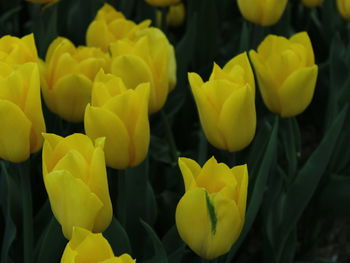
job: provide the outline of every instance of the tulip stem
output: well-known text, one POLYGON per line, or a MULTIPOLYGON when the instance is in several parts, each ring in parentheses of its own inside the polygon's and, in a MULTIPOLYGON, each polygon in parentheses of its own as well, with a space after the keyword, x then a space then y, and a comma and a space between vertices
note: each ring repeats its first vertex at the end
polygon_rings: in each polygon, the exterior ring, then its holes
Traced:
POLYGON ((168 7, 163 7, 162 6, 161 11, 160 28, 166 36, 167 32, 167 23, 166 19, 168 11, 168 7))
POLYGON ((172 158, 172 164, 175 166, 177 162, 178 154, 176 145, 172 130, 167 117, 164 111, 162 110, 160 111, 164 127, 165 127, 166 138, 167 138, 170 149, 171 154, 172 158))
POLYGON ((25 161, 25 162, 18 164, 19 175, 20 189, 21 193, 22 213, 23 248, 23 263, 33 263, 33 219, 32 202, 32 198, 30 176, 30 160, 25 161))

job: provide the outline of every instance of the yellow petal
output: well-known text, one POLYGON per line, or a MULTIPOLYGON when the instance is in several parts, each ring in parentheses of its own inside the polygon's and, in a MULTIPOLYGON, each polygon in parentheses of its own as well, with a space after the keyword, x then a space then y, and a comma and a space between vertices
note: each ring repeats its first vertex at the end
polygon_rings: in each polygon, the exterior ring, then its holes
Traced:
POLYGON ((54 152, 55 149, 59 142, 63 139, 62 137, 55 134, 45 133, 42 134, 42 135, 44 139, 44 143, 43 147, 42 156, 43 174, 44 176, 53 169, 54 166, 56 165, 57 159, 53 158, 54 152))
POLYGON ((42 133, 46 131, 46 128, 42 110, 40 91, 40 85, 39 72, 37 64, 31 63, 27 63, 20 67, 19 71, 22 76, 23 85, 26 86, 26 98, 24 106, 24 111, 26 115, 32 124, 31 130, 30 141, 31 142, 30 149, 31 153, 36 152, 41 149, 43 141, 42 133))
POLYGON ((313 96, 317 78, 318 69, 317 65, 313 65, 315 66, 300 69, 293 73, 288 77, 279 91, 281 102, 282 108, 280 113, 282 117, 289 117, 297 115, 303 112, 311 102, 313 96))
POLYGON ((59 170, 47 174, 44 178, 45 185, 47 190, 52 210, 56 218, 61 225, 64 236, 68 239, 70 239, 72 235, 73 226, 77 226, 92 230, 96 219, 100 210, 103 206, 103 204, 95 194, 79 179, 74 178, 70 173, 65 170, 59 170))
MULTIPOLYGON (((112 219, 113 212, 109 192, 107 177, 105 159, 104 152, 102 147, 96 147, 94 150, 90 165, 89 178, 87 179, 87 183, 92 191, 96 194, 104 205, 100 211, 96 221, 94 225, 94 231, 98 232, 102 232, 109 226, 112 219)), ((105 141, 105 138, 102 139, 105 141)))
POLYGON ((241 216, 242 222, 243 222, 245 218, 246 206, 247 199, 248 181, 248 172, 247 165, 238 165, 240 166, 236 166, 231 169, 232 172, 236 178, 238 183, 237 188, 238 186, 237 192, 237 196, 236 203, 238 207, 241 216))
POLYGON ((93 21, 89 26, 87 30, 86 36, 86 40, 87 46, 92 46, 101 48, 104 52, 108 52, 108 45, 113 41, 113 37, 109 31, 105 20, 98 20, 97 21, 93 21))
POLYGON ((249 53, 251 59, 255 69, 257 79, 259 84, 259 88, 263 99, 265 104, 269 109, 271 111, 275 113, 279 113, 281 109, 281 104, 280 100, 278 96, 278 88, 269 69, 263 64, 262 59, 255 51, 251 50, 249 53))
POLYGON ((181 171, 183 178, 186 192, 190 190, 194 186, 196 186, 196 184, 195 180, 199 174, 201 170, 201 168, 198 163, 188 158, 179 158, 178 161, 179 167, 181 171))
POLYGON ((210 101, 208 97, 203 94, 203 82, 199 75, 195 73, 189 73, 188 76, 191 87, 199 114, 200 120, 205 134, 209 142, 216 147, 221 149, 225 149, 225 142, 223 137, 217 127, 218 118, 219 118, 217 109, 214 108, 214 102, 210 101))
POLYGON ((30 137, 31 123, 20 108, 16 105, 9 101, 0 99, 0 118, 2 126, 0 130, 0 158, 14 162, 22 162, 28 159, 30 154, 30 137))
POLYGON ((226 100, 223 106, 220 114, 218 126, 222 133, 225 137, 227 145, 226 150, 233 151, 238 151, 244 148, 249 145, 253 138, 255 134, 256 126, 256 117, 254 97, 248 84, 247 85, 233 92, 230 97, 226 100))
POLYGON ((307 61, 306 66, 310 66, 314 65, 315 61, 314 58, 314 54, 311 42, 307 32, 301 32, 294 35, 289 40, 295 43, 298 43, 302 45, 306 48, 307 54, 307 61))
MULTIPOLYGON (((92 82, 86 77, 82 75, 67 75, 59 80, 52 91, 56 102, 56 106, 57 114, 64 119, 68 121, 75 122, 79 122, 83 121, 85 108, 90 101, 91 97, 92 82)), ((47 106, 50 108, 50 105, 47 106)))
POLYGON ((107 166, 111 167, 115 169, 123 169, 129 166, 129 150, 130 140, 127 129, 122 121, 118 117, 118 116, 108 110, 101 108, 96 107, 92 107, 88 105, 86 108, 84 122, 86 134, 90 137, 94 139, 100 137, 106 137, 105 150, 105 154, 107 166))

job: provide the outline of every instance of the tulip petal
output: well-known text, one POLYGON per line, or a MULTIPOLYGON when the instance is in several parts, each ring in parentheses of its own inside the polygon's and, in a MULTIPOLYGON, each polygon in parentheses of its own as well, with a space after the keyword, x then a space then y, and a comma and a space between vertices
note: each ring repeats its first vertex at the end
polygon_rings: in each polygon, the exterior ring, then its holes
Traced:
POLYGON ((65 120, 73 122, 79 122, 83 121, 85 108, 90 101, 91 97, 92 82, 88 78, 84 76, 79 74, 80 75, 68 75, 61 78, 56 84, 52 91, 56 101, 56 106, 57 114, 61 116, 65 120))
POLYGON ((67 170, 59 170, 47 174, 44 178, 45 185, 47 190, 52 210, 56 218, 61 224, 64 235, 67 239, 70 239, 72 234, 73 226, 77 226, 92 230, 96 219, 100 210, 103 206, 103 204, 95 194, 79 179, 75 178, 67 170))
POLYGON ((27 63, 22 66, 19 69, 20 74, 22 75, 22 79, 28 81, 23 81, 23 85, 29 85, 26 88, 26 98, 24 106, 24 112, 32 124, 30 139, 31 144, 30 147, 32 153, 38 151, 42 147, 43 139, 41 133, 45 132, 46 128, 41 105, 40 88, 40 83, 39 72, 37 64, 31 63, 27 63))
POLYGON ((52 158, 54 151, 54 150, 59 142, 63 139, 62 137, 55 134, 47 133, 43 133, 42 135, 44 139, 44 143, 43 147, 42 156, 43 174, 44 176, 53 169, 53 168, 56 164, 57 160, 52 158))
POLYGON ((265 104, 269 109, 271 111, 275 113, 279 113, 281 108, 281 104, 280 100, 278 96, 277 85, 273 79, 273 77, 270 71, 262 62, 262 58, 255 51, 251 50, 249 53, 251 59, 255 69, 257 79, 259 84, 259 88, 263 99, 265 104))
POLYGON ((93 154, 90 165, 89 177, 86 181, 91 190, 96 194, 104 205, 104 207, 100 211, 93 228, 97 232, 102 232, 109 226, 112 219, 113 212, 112 211, 112 206, 110 198, 105 165, 105 157, 104 152, 102 147, 96 147, 93 154))
POLYGON ((282 117, 289 117, 297 115, 304 111, 311 102, 314 93, 317 77, 318 69, 317 65, 313 65, 315 66, 300 69, 291 74, 286 80, 281 88, 279 92, 282 108, 280 113, 282 117))
POLYGON ((192 186, 196 186, 196 184, 195 180, 199 174, 201 170, 201 168, 198 163, 189 158, 185 158, 181 157, 183 158, 179 158, 178 163, 183 177, 185 188, 185 192, 190 191, 188 190, 192 189, 192 186))
POLYGON ((219 128, 226 137, 227 147, 226 149, 230 151, 238 151, 244 148, 249 145, 253 138, 255 134, 256 126, 256 116, 254 98, 250 88, 248 84, 240 89, 233 92, 223 105, 220 115, 218 124, 219 128))
POLYGON ((196 104, 203 130, 209 142, 216 147, 221 149, 225 149, 225 142, 223 136, 217 128, 218 114, 218 110, 214 108, 214 104, 209 101, 208 97, 203 94, 203 82, 201 78, 198 74, 194 73, 189 73, 188 77, 192 91, 196 104))
POLYGON ((101 137, 106 137, 105 154, 107 166, 111 167, 115 169, 123 169, 129 166, 129 159, 130 161, 129 150, 130 140, 128 132, 123 122, 114 113, 102 108, 94 107, 89 105, 86 107, 84 123, 86 134, 90 137, 94 139, 101 137))
POLYGON ((248 172, 247 165, 238 165, 240 166, 236 166, 231 169, 232 172, 236 178, 238 183, 238 188, 237 193, 238 195, 236 201, 241 217, 243 223, 246 210, 247 193, 248 187, 248 172))
POLYGON ((21 162, 26 160, 29 158, 30 150, 30 137, 31 123, 20 108, 16 105, 9 101, 0 99, 0 118, 2 126, 0 130, 0 158, 14 162, 21 162))
POLYGON ((295 43, 298 43, 302 45, 306 48, 307 52, 307 62, 306 66, 310 66, 314 65, 315 62, 313 49, 312 44, 307 32, 301 32, 294 35, 289 40, 295 43))
POLYGON ((189 247, 200 256, 205 257, 207 256, 208 242, 208 238, 211 234, 211 230, 212 228, 209 216, 206 200, 206 193, 204 189, 200 188, 195 188, 186 192, 177 205, 175 218, 178 231, 180 236, 189 247))
POLYGON ((89 26, 86 33, 86 40, 87 46, 92 46, 101 48, 105 53, 106 51, 107 53, 109 44, 114 40, 113 35, 109 32, 108 27, 105 20, 94 20, 89 26))

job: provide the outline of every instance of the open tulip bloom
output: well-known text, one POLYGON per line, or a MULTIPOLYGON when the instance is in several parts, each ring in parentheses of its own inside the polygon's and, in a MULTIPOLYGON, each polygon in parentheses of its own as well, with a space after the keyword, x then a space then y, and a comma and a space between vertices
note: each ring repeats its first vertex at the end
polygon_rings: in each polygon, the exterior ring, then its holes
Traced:
POLYGON ((246 165, 236 166, 230 169, 225 163, 218 163, 213 156, 201 167, 193 160, 186 158, 179 158, 179 163, 185 186, 185 193, 179 202, 176 209, 176 223, 179 234, 185 243, 196 253, 203 258, 208 259, 212 259, 227 253, 239 236, 244 223, 246 204, 248 180, 248 173, 246 165))

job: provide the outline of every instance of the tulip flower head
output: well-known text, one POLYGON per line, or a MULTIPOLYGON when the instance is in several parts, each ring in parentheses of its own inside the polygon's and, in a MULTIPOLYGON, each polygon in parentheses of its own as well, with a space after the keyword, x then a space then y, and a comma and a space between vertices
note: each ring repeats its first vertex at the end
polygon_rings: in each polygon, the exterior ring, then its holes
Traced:
POLYGON ((135 37, 135 33, 140 30, 149 26, 151 20, 146 20, 140 23, 141 24, 136 24, 132 21, 126 19, 122 13, 118 11, 108 4, 104 4, 104 6, 98 11, 96 16, 87 29, 86 38, 87 45, 101 48, 103 51, 107 52, 110 44, 118 40, 125 39, 125 38, 132 39, 135 37))
POLYGON ((38 62, 38 57, 36 48, 33 34, 29 34, 21 38, 15 37, 14 36, 6 35, 0 38, 0 61, 12 65, 18 65, 23 64, 27 62, 38 62))
POLYGON ((93 86, 92 97, 92 105, 89 104, 86 108, 84 121, 86 134, 94 139, 100 137, 106 137, 105 152, 107 165, 115 169, 124 169, 128 167, 136 166, 144 160, 147 154, 150 140, 150 132, 148 116, 148 105, 150 89, 149 83, 144 83, 140 84, 134 89, 127 89, 123 82, 120 78, 110 74, 106 74, 101 70, 97 75, 93 86))
POLYGON ((85 108, 91 99, 91 94, 92 84, 96 74, 102 68, 109 70, 109 57, 107 53, 102 52, 99 48, 89 47, 75 47, 71 41, 62 37, 58 37, 50 45, 46 55, 45 63, 41 63, 42 79, 42 90, 44 99, 47 106, 51 111, 57 114, 62 118, 68 121, 75 122, 79 122, 83 121, 85 108))
POLYGON ((208 259, 212 259, 227 253, 239 236, 244 224, 245 216, 247 194, 248 178, 247 165, 236 166, 230 169, 226 164, 217 162, 213 156, 201 167, 193 160, 186 158, 179 158, 179 166, 181 170, 185 186, 185 193, 178 203, 176 210, 176 225, 181 238, 194 252, 203 258, 208 259))
POLYGON ((270 26, 277 23, 280 19, 286 7, 288 0, 272 0, 268 1, 262 0, 236 0, 240 11, 244 18, 253 23, 257 24, 261 26, 270 26))
POLYGON ((109 193, 103 148, 105 140, 104 138, 97 138, 94 144, 90 138, 82 134, 74 134, 64 138, 54 134, 43 134, 45 140, 42 153, 43 175, 45 185, 53 213, 58 221, 61 225, 64 235, 67 239, 71 239, 74 226, 82 227, 95 232, 103 232, 110 224, 112 217, 112 207, 109 193))
POLYGON ((350 1, 346 0, 337 0, 337 7, 340 14, 344 19, 350 21, 350 1))
POLYGON ((203 82, 202 78, 196 73, 189 73, 188 77, 197 107, 199 114, 201 124, 207 139, 211 144, 217 148, 230 151, 238 151, 246 147, 252 140, 255 134, 256 124, 255 99, 255 86, 253 73, 247 57, 246 53, 242 53, 229 61, 222 69, 215 64, 211 75, 209 81, 203 82))
POLYGON ((150 93, 149 112, 154 113, 160 110, 165 103, 169 92, 175 87, 176 81, 176 65, 174 49, 162 31, 156 28, 150 27, 137 32, 137 41, 131 41, 126 39, 118 41, 110 46, 110 49, 112 54, 111 73, 121 78, 124 82, 127 88, 134 89, 141 83, 150 82, 150 93))
POLYGON ((37 63, 26 63, 22 65, 13 66, 0 62, 0 117, 2 126, 0 130, 0 158, 14 162, 22 162, 28 159, 30 154, 41 150, 43 139, 40 133, 45 132, 45 124, 41 107, 40 88, 40 80, 38 67, 37 63))
POLYGON ((297 115, 303 112, 311 102, 314 92, 317 78, 318 68, 314 61, 314 55, 312 45, 307 33, 303 32, 293 35, 289 40, 283 37, 272 35, 267 36, 259 46, 257 52, 253 50, 249 53, 255 69, 259 86, 265 105, 273 112, 285 117, 289 117, 297 115))
POLYGON ((74 227, 72 237, 66 246, 61 259, 60 263, 82 263, 86 262, 93 263, 134 263, 135 261, 128 254, 124 254, 119 257, 115 256, 111 247, 107 240, 103 236, 101 233, 95 234, 83 228, 78 227, 74 227))

